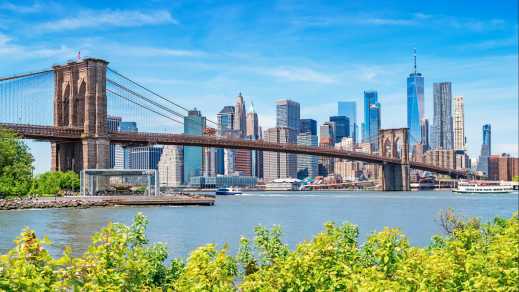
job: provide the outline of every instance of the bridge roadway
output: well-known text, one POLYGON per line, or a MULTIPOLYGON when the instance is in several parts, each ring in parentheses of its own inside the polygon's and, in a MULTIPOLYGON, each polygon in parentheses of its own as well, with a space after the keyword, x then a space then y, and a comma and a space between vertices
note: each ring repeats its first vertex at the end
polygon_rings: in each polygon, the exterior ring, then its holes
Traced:
MULTIPOLYGON (((112 143, 130 145, 172 145, 199 146, 221 148, 255 150, 321 156, 379 164, 390 164, 397 165, 402 164, 400 160, 360 152, 340 150, 334 148, 274 143, 262 141, 257 141, 223 138, 211 136, 195 136, 180 134, 170 134, 137 132, 133 133, 123 132, 110 132, 108 138, 112 143)), ((5 128, 10 129, 17 133, 23 138, 54 142, 79 142, 83 137, 83 129, 79 128, 33 125, 5 123, 0 123, 0 128, 5 128)), ((466 177, 467 173, 463 170, 458 170, 434 166, 429 164, 409 161, 409 164, 411 168, 443 174, 449 175, 453 177, 466 177)))

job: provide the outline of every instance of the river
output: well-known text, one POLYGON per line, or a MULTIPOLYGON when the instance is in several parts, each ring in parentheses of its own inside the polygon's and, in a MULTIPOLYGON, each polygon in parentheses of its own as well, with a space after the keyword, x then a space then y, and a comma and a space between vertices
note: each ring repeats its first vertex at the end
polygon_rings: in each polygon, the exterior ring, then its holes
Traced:
POLYGON ((39 236, 47 235, 54 244, 49 248, 54 255, 59 255, 65 245, 70 245, 76 255, 84 251, 88 245, 91 235, 109 221, 125 223, 129 224, 137 212, 143 212, 150 220, 147 233, 151 242, 160 241, 166 243, 171 257, 185 257, 196 247, 209 243, 215 243, 221 246, 225 243, 229 244, 232 252, 235 252, 241 235, 252 237, 254 226, 259 225, 270 226, 277 224, 282 226, 284 240, 292 247, 302 240, 311 239, 313 235, 321 230, 325 221, 344 222, 352 222, 360 227, 361 242, 373 231, 380 230, 385 226, 398 227, 408 236, 411 244, 425 246, 429 243, 431 236, 441 232, 437 219, 439 211, 450 207, 465 217, 476 216, 486 221, 496 216, 510 217, 512 213, 518 209, 518 194, 456 195, 448 191, 423 191, 421 192, 302 192, 252 193, 235 196, 218 196, 215 206, 207 207, 121 207, 78 209, 69 208, 59 209, 20 210, 0 211, 0 253, 4 253, 14 245, 13 241, 26 225, 35 230, 39 236))

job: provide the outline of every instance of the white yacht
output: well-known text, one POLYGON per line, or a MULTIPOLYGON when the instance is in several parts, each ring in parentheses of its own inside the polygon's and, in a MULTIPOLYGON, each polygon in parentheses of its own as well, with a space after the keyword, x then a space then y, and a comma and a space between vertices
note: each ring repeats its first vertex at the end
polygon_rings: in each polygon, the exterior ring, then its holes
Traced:
POLYGON ((453 192, 462 193, 508 193, 513 192, 513 185, 509 184, 504 184, 500 182, 480 181, 462 181, 458 183, 457 189, 453 189, 453 192))

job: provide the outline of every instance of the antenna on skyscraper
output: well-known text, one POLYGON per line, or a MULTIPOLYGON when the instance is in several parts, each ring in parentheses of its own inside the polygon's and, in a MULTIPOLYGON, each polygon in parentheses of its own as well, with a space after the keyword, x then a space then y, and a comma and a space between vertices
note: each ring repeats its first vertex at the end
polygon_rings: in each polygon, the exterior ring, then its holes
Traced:
POLYGON ((415 75, 417 73, 416 60, 416 48, 414 48, 414 71, 415 75))

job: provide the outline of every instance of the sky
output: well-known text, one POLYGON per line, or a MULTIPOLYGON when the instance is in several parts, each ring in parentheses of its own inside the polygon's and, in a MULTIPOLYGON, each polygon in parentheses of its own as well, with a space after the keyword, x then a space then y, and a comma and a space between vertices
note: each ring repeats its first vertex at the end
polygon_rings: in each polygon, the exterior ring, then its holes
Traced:
MULTIPOLYGON (((362 99, 364 90, 378 90, 382 111, 382 128, 406 127, 406 79, 413 67, 413 48, 417 49, 417 68, 425 76, 425 116, 433 121, 432 82, 452 81, 453 95, 463 95, 465 102, 465 126, 469 155, 479 156, 482 124, 492 124, 493 153, 507 152, 518 156, 518 46, 517 1, 360 1, 202 1, 64 1, 0 1, 0 76, 48 68, 75 58, 79 50, 82 56, 102 58, 110 62, 110 67, 187 107, 196 107, 212 120, 223 106, 234 104, 237 93, 242 92, 248 107, 252 100, 263 129, 275 126, 275 101, 284 97, 300 102, 302 118, 314 118, 320 123, 337 113, 337 101, 357 100, 357 117, 362 121, 362 99)), ((37 173, 49 168, 49 143, 31 143, 31 147, 35 153, 37 173)))

